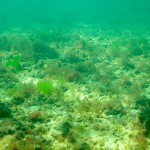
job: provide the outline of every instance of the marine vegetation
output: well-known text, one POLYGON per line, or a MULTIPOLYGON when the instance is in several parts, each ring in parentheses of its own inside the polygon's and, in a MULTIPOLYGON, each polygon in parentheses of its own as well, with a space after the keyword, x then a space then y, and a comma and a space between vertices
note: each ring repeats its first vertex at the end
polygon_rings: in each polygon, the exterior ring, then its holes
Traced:
POLYGON ((40 93, 46 96, 50 96, 54 90, 53 84, 49 81, 45 81, 47 80, 43 81, 39 81, 37 85, 38 89, 40 93))
POLYGON ((14 86, 16 87, 10 88, 7 92, 7 94, 13 98, 13 99, 17 101, 21 101, 23 102, 30 97, 35 94, 37 90, 36 86, 32 83, 24 83, 26 84, 21 84, 14 86))
POLYGON ((21 56, 18 55, 19 56, 15 55, 17 56, 14 56, 11 58, 6 62, 6 66, 9 70, 16 71, 20 71, 21 69, 21 60, 22 60, 21 56))

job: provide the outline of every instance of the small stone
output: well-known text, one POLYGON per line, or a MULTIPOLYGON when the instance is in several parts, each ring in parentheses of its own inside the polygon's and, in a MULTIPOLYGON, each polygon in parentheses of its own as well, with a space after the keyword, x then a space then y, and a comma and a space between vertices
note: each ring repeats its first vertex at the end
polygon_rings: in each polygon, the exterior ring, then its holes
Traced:
POLYGON ((29 114, 29 119, 33 121, 38 120, 41 116, 41 112, 39 111, 35 111, 29 114))
POLYGON ((30 109, 30 112, 40 111, 38 110, 40 109, 39 106, 33 105, 35 106, 30 106, 29 111, 30 109))

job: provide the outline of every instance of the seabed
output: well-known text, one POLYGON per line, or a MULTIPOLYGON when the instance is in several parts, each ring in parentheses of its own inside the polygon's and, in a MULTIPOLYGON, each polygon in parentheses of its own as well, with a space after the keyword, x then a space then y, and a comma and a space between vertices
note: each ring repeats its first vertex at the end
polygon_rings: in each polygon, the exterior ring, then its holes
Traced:
POLYGON ((150 30, 147 28, 133 29, 135 28, 118 28, 114 29, 96 26, 79 24, 78 26, 67 29, 55 28, 43 30, 41 29, 25 32, 18 29, 1 33, 0 38, 0 150, 146 150, 150 149, 150 54, 150 30))

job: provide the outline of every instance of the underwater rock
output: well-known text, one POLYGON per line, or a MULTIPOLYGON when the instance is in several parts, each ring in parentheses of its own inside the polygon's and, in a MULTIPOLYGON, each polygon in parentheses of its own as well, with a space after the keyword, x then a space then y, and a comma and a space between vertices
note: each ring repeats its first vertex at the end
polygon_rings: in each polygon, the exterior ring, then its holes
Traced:
POLYGON ((38 120, 41 116, 41 112, 39 111, 35 111, 31 113, 30 113, 28 117, 30 120, 34 121, 38 120))

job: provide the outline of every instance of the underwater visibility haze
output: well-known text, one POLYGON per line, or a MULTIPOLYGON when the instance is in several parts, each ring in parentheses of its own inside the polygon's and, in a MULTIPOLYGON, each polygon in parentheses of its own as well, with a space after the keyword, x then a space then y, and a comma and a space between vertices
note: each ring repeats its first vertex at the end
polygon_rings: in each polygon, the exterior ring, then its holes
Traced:
POLYGON ((150 16, 150 0, 127 0, 125 1, 117 0, 33 0, 0 0, 0 150, 150 150, 150 16))

